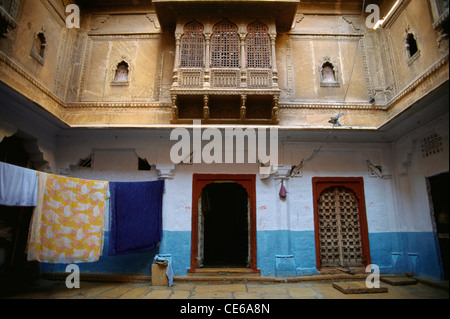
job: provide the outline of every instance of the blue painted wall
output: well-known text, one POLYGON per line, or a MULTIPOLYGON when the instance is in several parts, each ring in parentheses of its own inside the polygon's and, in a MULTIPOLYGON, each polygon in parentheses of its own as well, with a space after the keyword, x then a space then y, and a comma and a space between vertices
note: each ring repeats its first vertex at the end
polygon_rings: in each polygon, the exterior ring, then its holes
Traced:
MULTIPOLYGON (((370 250, 372 264, 377 264, 382 274, 403 274, 409 271, 418 276, 440 279, 442 273, 439 250, 435 234, 431 232, 403 232, 389 233, 369 233, 370 250)), ((297 276, 317 274, 316 263, 314 231, 292 231, 281 230, 277 231, 257 231, 257 266, 263 276, 297 276)), ((115 274, 128 274, 151 275, 151 265, 156 254, 171 254, 174 275, 185 276, 190 266, 191 244, 191 231, 164 231, 162 241, 158 249, 150 252, 118 256, 109 256, 107 248, 109 244, 109 232, 105 233, 105 243, 103 254, 98 262, 78 264, 82 273, 115 274)), ((66 265, 41 263, 41 272, 65 272, 66 265)))
POLYGON ((440 257, 440 253, 435 233, 431 232, 398 232, 394 233, 377 233, 369 234, 371 260, 373 264, 377 264, 380 268, 381 273, 396 274, 404 274, 409 271, 416 276, 420 276, 438 279, 442 277, 442 270, 440 257))
POLYGON ((163 230, 163 236, 162 241, 159 248, 159 252, 163 254, 172 254, 172 265, 173 271, 175 276, 187 276, 187 271, 190 267, 191 245, 191 231, 171 231, 163 230))
POLYGON ((316 268, 314 231, 295 231, 280 230, 276 231, 257 231, 257 266, 261 271, 261 275, 266 276, 280 276, 289 275, 295 272, 295 275, 306 275, 318 273, 316 268), (283 257, 279 257, 277 261, 277 256, 294 256, 288 261, 282 261, 283 257), (283 267, 281 275, 280 273, 280 267, 283 267))
MULTIPOLYGON (((133 274, 146 275, 151 275, 151 266, 153 262, 154 256, 158 253, 158 249, 148 252, 130 254, 126 255, 112 256, 108 255, 109 239, 109 232, 105 232, 103 254, 97 262, 87 263, 81 263, 77 264, 80 268, 80 273, 105 274, 112 274, 129 275, 133 274)), ((65 272, 66 266, 65 264, 59 264, 41 263, 41 273, 61 272, 65 272)))

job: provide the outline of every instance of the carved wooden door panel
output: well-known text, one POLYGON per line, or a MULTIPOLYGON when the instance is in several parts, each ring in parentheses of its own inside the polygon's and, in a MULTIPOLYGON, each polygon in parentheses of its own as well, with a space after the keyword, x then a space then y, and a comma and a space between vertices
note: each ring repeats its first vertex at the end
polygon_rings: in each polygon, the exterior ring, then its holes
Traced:
POLYGON ((355 267, 364 265, 361 240, 361 230, 358 201, 352 192, 344 187, 335 187, 324 190, 321 194, 318 204, 320 257, 322 267, 350 266, 355 267))

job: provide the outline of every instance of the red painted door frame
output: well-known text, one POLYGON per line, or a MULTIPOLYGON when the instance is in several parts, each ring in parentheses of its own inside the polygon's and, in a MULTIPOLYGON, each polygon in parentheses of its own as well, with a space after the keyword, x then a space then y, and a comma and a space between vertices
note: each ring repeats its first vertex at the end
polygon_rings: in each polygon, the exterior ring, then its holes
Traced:
POLYGON ((187 272, 196 272, 198 265, 198 201, 201 195, 202 189, 207 185, 216 181, 232 181, 242 186, 246 190, 249 197, 250 205, 250 271, 259 272, 257 269, 256 258, 257 247, 256 242, 256 191, 255 187, 256 181, 256 175, 244 174, 246 175, 220 174, 193 174, 192 214, 191 243, 191 267, 187 272))
POLYGON ((321 270, 320 251, 319 229, 318 210, 318 203, 321 193, 325 190, 332 187, 344 187, 351 190, 357 198, 358 202, 359 215, 361 231, 361 242, 364 265, 366 266, 371 264, 370 252, 366 211, 364 189, 364 182, 362 177, 316 177, 312 179, 313 189, 314 214, 315 234, 316 256, 316 265, 318 270, 321 270))

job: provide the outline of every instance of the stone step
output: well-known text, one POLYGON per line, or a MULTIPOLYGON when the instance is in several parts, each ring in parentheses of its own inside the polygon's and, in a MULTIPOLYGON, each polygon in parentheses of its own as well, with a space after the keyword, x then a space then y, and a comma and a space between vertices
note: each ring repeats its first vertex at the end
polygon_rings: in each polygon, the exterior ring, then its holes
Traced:
POLYGON ((412 285, 417 284, 417 280, 414 278, 403 276, 381 276, 380 280, 383 282, 387 283, 394 286, 405 285, 412 285))
POLYGON ((198 268, 194 272, 190 272, 189 271, 188 276, 203 276, 201 277, 210 276, 212 277, 217 276, 243 276, 247 277, 250 276, 255 277, 259 277, 261 276, 259 271, 255 271, 251 269, 247 268, 198 268))
POLYGON ((388 292, 388 288, 384 287, 376 288, 368 288, 365 281, 353 281, 351 282, 334 282, 332 283, 332 287, 340 291, 345 294, 357 294, 378 293, 386 293, 388 292))

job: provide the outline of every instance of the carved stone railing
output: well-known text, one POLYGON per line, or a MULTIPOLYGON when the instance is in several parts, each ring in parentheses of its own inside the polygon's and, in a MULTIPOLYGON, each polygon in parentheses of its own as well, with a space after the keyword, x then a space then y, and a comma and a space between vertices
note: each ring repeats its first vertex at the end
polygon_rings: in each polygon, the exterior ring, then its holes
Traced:
POLYGON ((273 82, 273 78, 272 71, 270 70, 253 69, 249 69, 247 72, 247 83, 249 88, 261 89, 270 88, 272 87, 273 82))
POLYGON ((239 88, 241 83, 240 74, 240 69, 235 69, 228 68, 224 69, 211 69, 211 87, 216 88, 239 88))
POLYGON ((204 72, 200 69, 184 69, 186 70, 181 70, 179 76, 179 81, 180 87, 189 88, 202 88, 204 83, 204 72))
POLYGON ((207 70, 200 68, 182 68, 178 70, 176 83, 173 88, 201 89, 208 88, 217 88, 238 89, 247 87, 253 89, 266 89, 277 88, 276 74, 270 69, 251 69, 229 68, 214 68, 207 70))

